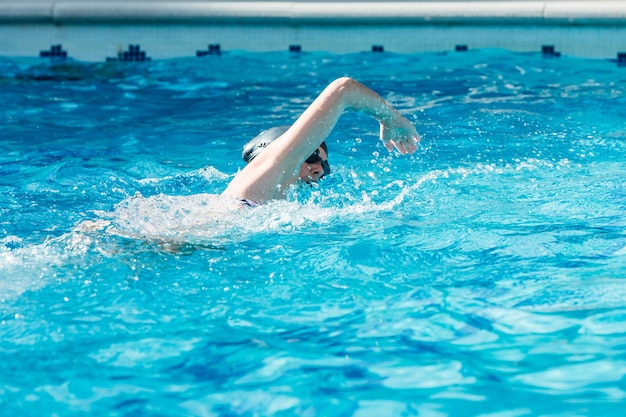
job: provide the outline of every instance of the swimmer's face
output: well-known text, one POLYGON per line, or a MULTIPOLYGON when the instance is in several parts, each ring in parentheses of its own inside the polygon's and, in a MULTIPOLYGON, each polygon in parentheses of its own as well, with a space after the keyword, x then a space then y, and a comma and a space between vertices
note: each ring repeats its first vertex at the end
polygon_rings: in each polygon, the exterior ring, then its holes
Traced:
POLYGON ((326 153, 322 147, 319 147, 316 152, 309 157, 301 166, 299 174, 299 179, 308 182, 318 182, 324 175, 328 175, 330 172, 330 168, 328 165, 328 158, 326 153))

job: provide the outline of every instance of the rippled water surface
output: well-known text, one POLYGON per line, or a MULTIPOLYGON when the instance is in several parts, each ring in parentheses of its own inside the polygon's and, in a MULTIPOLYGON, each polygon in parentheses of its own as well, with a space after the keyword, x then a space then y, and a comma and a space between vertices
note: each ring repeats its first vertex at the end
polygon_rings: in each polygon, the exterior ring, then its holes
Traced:
POLYGON ((218 416, 507 416, 622 415, 626 398, 626 69, 613 62, 484 50, 450 54, 236 54, 132 64, 46 63, 42 60, 0 58, 0 407, 5 415, 218 416), (328 140, 333 174, 318 187, 296 189, 288 200, 245 210, 216 209, 215 198, 241 166, 240 151, 246 140, 268 127, 292 122, 331 79, 351 75, 380 93, 415 123, 423 138, 420 150, 411 156, 390 155, 376 139, 377 123, 363 114, 346 113, 328 140))

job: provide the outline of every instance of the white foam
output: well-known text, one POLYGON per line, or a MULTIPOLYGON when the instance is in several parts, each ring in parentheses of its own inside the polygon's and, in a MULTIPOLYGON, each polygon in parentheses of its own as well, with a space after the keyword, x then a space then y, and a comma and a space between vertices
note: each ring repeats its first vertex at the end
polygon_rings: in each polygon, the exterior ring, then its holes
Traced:
POLYGON ((0 301, 16 297, 29 290, 35 290, 46 285, 47 277, 56 277, 55 269, 67 265, 71 260, 83 257, 92 243, 92 237, 81 233, 71 232, 56 238, 50 239, 40 244, 25 245, 18 247, 7 246, 5 237, 0 248, 0 301))

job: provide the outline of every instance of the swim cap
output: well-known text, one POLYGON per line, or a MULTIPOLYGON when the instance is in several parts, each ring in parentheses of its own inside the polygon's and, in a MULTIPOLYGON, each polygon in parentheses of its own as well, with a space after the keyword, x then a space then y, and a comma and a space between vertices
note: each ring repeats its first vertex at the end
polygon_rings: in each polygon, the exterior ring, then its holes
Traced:
POLYGON ((262 150, 288 130, 290 126, 279 126, 268 129, 262 132, 243 146, 242 158, 247 164, 258 155, 262 150))

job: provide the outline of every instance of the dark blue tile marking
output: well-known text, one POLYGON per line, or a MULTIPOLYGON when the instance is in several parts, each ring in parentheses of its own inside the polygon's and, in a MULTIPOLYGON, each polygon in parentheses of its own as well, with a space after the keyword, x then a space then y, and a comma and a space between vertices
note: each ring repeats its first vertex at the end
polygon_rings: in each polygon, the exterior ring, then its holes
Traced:
POLYGON ((208 46, 208 50, 199 50, 196 52, 196 56, 200 57, 208 55, 221 55, 221 46, 218 44, 209 44, 208 46))
POLYGON ((617 62, 618 66, 622 67, 626 67, 626 52, 619 52, 617 55, 617 62))
POLYGON ((301 45, 290 45, 289 48, 289 52, 296 53, 300 53, 302 50, 301 45))
POLYGON ((373 45, 372 48, 372 52, 379 53, 385 52, 384 51, 384 46, 382 45, 373 45))
POLYGON ((49 51, 40 51, 40 57, 45 58, 50 58, 51 61, 64 61, 68 59, 67 51, 62 50, 62 45, 52 45, 49 51))
POLYGON ((107 62, 113 61, 134 62, 140 62, 149 61, 152 59, 146 55, 146 52, 141 50, 140 45, 130 45, 127 51, 122 52, 118 53, 118 58, 107 58, 107 62))
POLYGON ((543 45, 542 48, 542 56, 545 58, 556 58, 560 57, 561 53, 556 51, 554 46, 552 45, 543 45))
POLYGON ((463 44, 460 44, 455 46, 455 51, 460 52, 464 52, 468 51, 468 46, 463 44))

